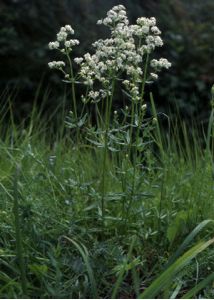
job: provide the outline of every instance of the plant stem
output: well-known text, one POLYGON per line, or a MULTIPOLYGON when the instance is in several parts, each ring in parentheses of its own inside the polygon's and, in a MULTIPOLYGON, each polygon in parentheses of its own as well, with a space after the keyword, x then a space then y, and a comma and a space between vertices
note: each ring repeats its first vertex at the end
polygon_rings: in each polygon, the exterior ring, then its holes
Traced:
POLYGON ((137 167, 137 151, 139 138, 141 126, 142 120, 143 122, 143 117, 144 113, 141 108, 143 101, 144 93, 145 89, 145 85, 147 77, 147 73, 149 60, 149 54, 147 54, 146 59, 145 65, 144 74, 141 91, 140 102, 138 106, 136 103, 136 113, 135 110, 134 101, 132 101, 132 107, 131 126, 131 135, 130 140, 129 155, 131 152, 131 146, 133 143, 133 137, 132 139, 133 132, 134 120, 135 112, 139 117, 138 121, 136 134, 135 145, 133 155, 133 178, 132 182, 131 191, 129 202, 127 209, 125 225, 126 224, 129 217, 129 211, 133 202, 133 198, 135 193, 136 175, 137 167))
POLYGON ((70 71, 71 81, 72 95, 73 105, 75 120, 77 127, 77 134, 76 139, 77 143, 77 147, 78 149, 80 134, 80 129, 77 124, 78 119, 77 108, 76 96, 75 87, 75 79, 74 75, 72 62, 70 57, 69 54, 68 50, 66 48, 66 55, 69 63, 70 71))
POLYGON ((115 80, 113 80, 112 87, 111 95, 109 99, 109 97, 107 97, 105 115, 105 126, 104 145, 103 158, 102 171, 101 190, 101 195, 102 193, 101 200, 101 212, 103 221, 104 221, 105 213, 105 198, 106 188, 105 190, 106 183, 105 185, 106 177, 106 162, 107 158, 108 142, 108 136, 110 124, 110 119, 112 104, 113 97, 115 85, 115 80))
POLYGON ((76 100, 75 85, 75 81, 73 69, 72 63, 68 52, 67 50, 66 53, 68 60, 70 69, 71 81, 72 91, 72 95, 73 105, 75 118, 77 119, 77 107, 76 100))

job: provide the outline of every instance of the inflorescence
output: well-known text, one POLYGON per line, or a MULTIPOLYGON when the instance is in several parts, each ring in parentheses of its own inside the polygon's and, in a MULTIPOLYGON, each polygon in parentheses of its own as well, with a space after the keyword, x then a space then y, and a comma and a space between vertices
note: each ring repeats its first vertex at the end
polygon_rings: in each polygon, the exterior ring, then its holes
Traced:
MULTIPOLYGON (((172 65, 167 59, 163 58, 159 60, 153 59, 150 62, 148 74, 144 74, 146 61, 151 55, 155 48, 163 46, 163 42, 160 36, 161 32, 156 24, 156 20, 154 17, 148 18, 144 17, 138 18, 135 25, 130 25, 127 17, 126 8, 122 5, 117 5, 110 10, 104 19, 98 20, 97 24, 107 26, 111 33, 110 38, 105 39, 101 39, 93 43, 94 54, 87 53, 82 57, 74 58, 74 62, 80 66, 79 76, 83 79, 83 81, 89 88, 88 97, 94 102, 110 95, 112 87, 112 78, 117 79, 123 78, 122 83, 131 96, 133 100, 139 100, 141 96, 140 91, 140 84, 146 77, 152 80, 158 79, 157 73, 163 68, 167 69, 172 65), (95 81, 103 87, 98 90, 94 89, 95 81)), ((79 41, 75 39, 68 39, 69 35, 74 35, 74 30, 69 25, 63 26, 57 36, 57 41, 49 43, 49 48, 59 50, 67 55, 71 52, 73 47, 79 44, 79 41)), ((59 69, 68 77, 63 69, 67 66, 62 61, 56 62, 49 62, 49 67, 59 69)))

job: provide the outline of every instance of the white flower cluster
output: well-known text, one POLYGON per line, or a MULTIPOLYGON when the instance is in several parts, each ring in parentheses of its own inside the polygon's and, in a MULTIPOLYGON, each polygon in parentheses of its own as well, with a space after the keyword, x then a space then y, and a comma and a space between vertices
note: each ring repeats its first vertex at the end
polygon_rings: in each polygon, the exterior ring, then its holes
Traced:
POLYGON ((136 24, 137 25, 132 25, 130 26, 132 30, 134 35, 144 40, 145 44, 140 47, 139 46, 139 51, 142 55, 146 52, 149 53, 155 49, 157 47, 161 47, 163 46, 163 42, 160 36, 161 32, 157 26, 156 25, 156 20, 154 17, 148 18, 142 17, 137 19, 136 24))
POLYGON ((51 50, 58 49, 60 45, 58 41, 54 41, 56 42, 50 42, 49 45, 49 49, 51 50))
POLYGON ((128 19, 127 19, 125 7, 122 5, 119 5, 115 6, 110 10, 107 13, 107 17, 103 19, 97 21, 97 24, 100 25, 102 24, 106 26, 110 26, 110 27, 114 26, 114 24, 118 23, 122 23, 128 25, 128 19))
POLYGON ((63 69, 61 68, 65 67, 65 63, 62 61, 51 61, 53 62, 49 62, 48 65, 50 69, 63 69))
POLYGON ((107 90, 100 89, 99 91, 95 91, 91 90, 88 94, 88 98, 94 103, 98 102, 102 99, 106 98, 106 97, 111 95, 111 92, 109 91, 105 91, 107 90))
POLYGON ((156 80, 158 79, 158 75, 154 73, 150 73, 151 79, 156 80))
POLYGON ((76 57, 78 58, 74 58, 74 62, 77 64, 81 64, 83 60, 83 58, 79 57, 81 58, 76 57))
POLYGON ((67 48, 71 48, 76 45, 79 45, 79 40, 75 39, 73 39, 71 40, 65 41, 65 47, 67 48))
MULTIPOLYGON (((67 55, 72 51, 72 47, 78 45, 79 45, 79 40, 75 39, 69 39, 69 36, 74 34, 74 31, 70 25, 65 25, 63 28, 62 26, 60 30, 57 34, 57 40, 49 43, 49 45, 48 45, 50 50, 58 50, 62 53, 67 55)), ((51 69, 55 68, 56 69, 61 69, 61 71, 64 66, 65 68, 65 63, 62 61, 53 61, 49 63, 48 64, 51 69)))
POLYGON ((49 43, 49 48, 50 50, 55 49, 59 49, 61 44, 61 49, 60 49, 63 53, 66 49, 71 49, 73 46, 78 45, 79 45, 79 40, 75 39, 68 39, 69 37, 69 35, 73 35, 74 33, 74 31, 70 25, 65 25, 63 28, 62 26, 60 30, 57 34, 57 40, 49 43))
POLYGON ((150 66, 157 70, 163 68, 169 69, 171 67, 171 63, 166 59, 162 58, 160 60, 156 60, 156 59, 151 60, 150 64, 152 65, 150 66))
POLYGON ((57 32, 57 41, 61 42, 66 41, 67 38, 69 34, 73 35, 74 33, 74 31, 70 25, 65 25, 63 28, 62 26, 60 30, 58 34, 57 32))
MULTIPOLYGON (((81 65, 80 74, 86 84, 90 86, 92 91, 94 82, 98 81, 109 92, 111 86, 112 78, 119 78, 121 74, 126 75, 127 79, 123 83, 131 95, 134 100, 139 100, 140 98, 139 84, 143 81, 144 56, 153 51, 156 47, 161 47, 163 42, 160 36, 161 32, 156 25, 156 18, 146 18, 142 17, 137 19, 136 25, 130 25, 127 16, 125 8, 122 4, 114 7, 107 13, 107 17, 97 22, 99 24, 107 25, 111 31, 111 37, 106 39, 100 39, 93 44, 95 50, 94 54, 87 53, 81 58, 77 58, 73 61, 81 65)), ((89 93, 93 101, 93 99, 98 97, 98 93, 89 93)), ((151 79, 158 79, 158 74, 151 73, 151 79)), ((158 70, 162 67, 166 67, 165 63, 159 64, 159 68, 155 69, 158 70)), ((159 61, 166 61, 165 58, 159 61)))
MULTIPOLYGON (((85 84, 89 86, 88 97, 95 102, 110 95, 113 87, 112 82, 115 80, 126 77, 126 80, 121 81, 133 99, 137 101, 141 99, 142 82, 147 76, 144 72, 146 59, 155 48, 163 46, 163 42, 160 36, 161 32, 157 26, 155 17, 147 18, 144 17, 138 18, 135 25, 129 25, 129 21, 127 17, 126 8, 122 5, 117 5, 107 12, 107 16, 96 23, 102 24, 110 28, 111 34, 110 38, 97 40, 93 45, 95 50, 93 54, 87 53, 82 57, 74 58, 74 62, 80 65, 80 70, 79 74, 83 79, 85 84), (102 87, 99 91, 94 90, 94 86, 102 87)), ((68 56, 74 46, 79 44, 78 39, 70 39, 70 35, 74 35, 74 31, 70 25, 63 26, 57 35, 57 40, 49 43, 49 49, 57 49, 68 56)), ((162 68, 168 68, 172 65, 165 59, 162 58, 159 60, 152 59, 149 68, 154 68, 154 73, 149 70, 150 74, 149 78, 153 80, 158 78, 157 72, 162 68)), ((66 74, 62 68, 65 67, 65 63, 61 61, 58 62, 54 61, 49 63, 49 68, 56 68, 62 70, 66 78, 71 78, 66 74)))

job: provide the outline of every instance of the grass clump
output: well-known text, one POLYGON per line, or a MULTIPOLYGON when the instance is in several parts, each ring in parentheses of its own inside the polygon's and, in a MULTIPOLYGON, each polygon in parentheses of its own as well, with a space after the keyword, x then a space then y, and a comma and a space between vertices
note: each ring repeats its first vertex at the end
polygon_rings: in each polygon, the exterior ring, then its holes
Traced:
MULTIPOLYGON (((16 249, 17 238, 16 227, 20 226, 22 243, 22 254, 27 283, 27 296, 76 298, 81 297, 137 297, 164 270, 167 263, 188 235, 201 221, 213 219, 213 182, 210 158, 198 143, 197 154, 191 152, 191 160, 184 145, 181 150, 179 143, 162 144, 163 151, 161 161, 155 146, 146 151, 148 165, 136 170, 136 188, 133 194, 132 185, 133 174, 132 161, 125 155, 122 163, 123 171, 115 166, 115 157, 108 157, 105 191, 105 218, 102 217, 100 184, 102 177, 99 168, 103 160, 102 150, 81 145, 81 151, 73 146, 73 139, 69 131, 63 136, 57 138, 54 143, 49 143, 50 131, 42 132, 38 122, 29 136, 18 128, 16 137, 11 143, 11 134, 1 143, 0 193, 1 197, 0 205, 1 215, 0 264, 1 296, 14 298, 23 296, 20 263, 20 258, 16 249), (13 212, 15 198, 18 194, 18 208, 13 212), (19 175, 13 175, 18 164, 20 168, 19 175), (12 219, 19 213, 19 225, 12 219), (17 181, 15 191, 13 180, 17 181)), ((173 286, 181 285, 178 295, 182 295, 211 274, 213 268, 213 251, 210 247, 179 273, 168 293, 172 293, 173 286)), ((212 222, 207 221, 201 230, 185 243, 182 249, 171 262, 175 261, 179 257, 192 245, 203 240, 208 240, 212 237, 213 229, 212 222)), ((211 297, 212 291, 209 286, 204 288, 203 294, 211 297)), ((159 297, 163 296, 159 290, 159 297)))

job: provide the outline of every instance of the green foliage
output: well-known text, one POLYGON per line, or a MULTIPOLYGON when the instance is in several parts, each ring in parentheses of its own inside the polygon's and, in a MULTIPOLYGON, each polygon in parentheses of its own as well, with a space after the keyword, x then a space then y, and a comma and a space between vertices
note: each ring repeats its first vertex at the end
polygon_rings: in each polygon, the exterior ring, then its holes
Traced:
MULTIPOLYGON (((168 274, 164 282, 167 286, 167 295, 188 296, 213 297, 211 285, 214 262, 213 248, 209 248, 190 261, 190 252, 192 257, 207 244, 200 240, 208 240, 213 236, 213 226, 210 221, 202 221, 213 218, 213 190, 212 169, 210 165, 210 156, 204 152, 199 143, 190 157, 186 155, 188 149, 183 146, 182 150, 175 130, 173 141, 166 139, 161 128, 155 141, 161 146, 162 152, 161 160, 155 147, 148 148, 146 164, 137 175, 135 194, 130 208, 128 221, 124 225, 122 212, 129 207, 129 199, 125 197, 133 175, 131 165, 127 157, 123 164, 123 172, 114 167, 116 163, 114 153, 109 157, 107 166, 109 171, 106 177, 106 205, 105 226, 103 227, 100 208, 100 171, 98 167, 102 161, 102 151, 96 147, 88 147, 87 143, 81 146, 80 151, 73 147, 70 129, 62 130, 64 115, 58 116, 57 132, 37 116, 41 114, 34 109, 28 127, 16 127, 12 121, 0 143, 0 217, 0 296, 4 298, 19 298, 23 296, 20 266, 16 258, 18 254, 15 245, 17 235, 12 217, 13 213, 14 169, 19 163, 20 173, 16 178, 18 192, 18 208, 22 243, 22 253, 26 268, 27 290, 27 297, 50 298, 72 298, 94 296, 109 298, 113 295, 119 298, 137 297, 152 284, 158 288, 154 290, 158 297, 163 297, 162 286, 152 281, 162 274, 168 274), (169 241, 169 227, 176 229, 176 238, 169 241), (177 227, 177 220, 185 219, 185 226, 177 227), (124 170, 128 174, 125 182, 124 178, 124 170), (187 266, 182 269, 180 263, 187 266)), ((4 121, 0 125, 1 132, 5 131, 4 121)))

